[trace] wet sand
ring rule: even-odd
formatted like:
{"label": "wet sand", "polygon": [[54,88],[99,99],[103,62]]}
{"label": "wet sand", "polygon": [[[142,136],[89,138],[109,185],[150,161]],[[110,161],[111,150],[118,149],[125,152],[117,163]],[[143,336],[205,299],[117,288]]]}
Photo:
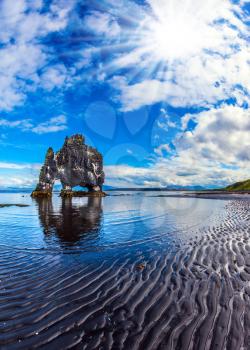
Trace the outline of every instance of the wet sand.
{"label": "wet sand", "polygon": [[11,206],[22,207],[26,207],[29,205],[23,204],[1,204],[0,202],[0,208],[11,207]]}
{"label": "wet sand", "polygon": [[104,254],[99,254],[94,261],[80,255],[27,250],[20,250],[9,247],[1,248],[0,263],[0,350],[9,349],[136,349],[151,350],[155,349],[196,350],[214,349],[245,350],[250,348],[250,201],[230,200],[226,208],[226,215],[220,222],[193,233],[191,238],[181,244],[177,243],[170,251],[161,240],[155,242],[155,247],[145,247],[139,243],[131,249],[127,247]]}
{"label": "wet sand", "polygon": [[250,200],[250,192],[248,191],[214,191],[210,190],[212,191],[179,191],[181,192],[176,191],[175,193],[173,192],[169,195],[167,191],[162,191],[162,194],[158,195],[152,195],[155,197],[166,197],[187,198],[200,198],[207,199],[228,200]]}

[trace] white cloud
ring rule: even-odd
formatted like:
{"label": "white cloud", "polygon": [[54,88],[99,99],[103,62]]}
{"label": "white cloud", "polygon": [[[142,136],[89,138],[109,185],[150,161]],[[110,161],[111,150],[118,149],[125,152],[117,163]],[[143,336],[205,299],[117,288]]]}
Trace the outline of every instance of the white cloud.
{"label": "white cloud", "polygon": [[0,174],[0,188],[4,189],[5,188],[11,187],[16,188],[14,187],[21,188],[27,188],[34,187],[36,183],[37,180],[34,175],[33,177],[32,175],[25,174],[25,176],[22,175],[18,176],[19,175],[1,176]]}
{"label": "white cloud", "polygon": [[113,16],[108,13],[101,12],[97,11],[92,11],[91,13],[85,16],[84,20],[84,24],[87,30],[91,31],[97,35],[101,35],[110,37],[114,37],[120,34],[120,27],[116,20]]}
{"label": "white cloud", "polygon": [[[148,0],[152,13],[146,12],[133,20],[137,22],[137,30],[127,31],[123,38],[124,49],[116,54],[110,66],[112,66],[114,71],[125,68],[133,68],[133,73],[114,77],[111,82],[118,92],[117,98],[121,102],[123,112],[138,109],[143,106],[161,102],[165,102],[175,107],[205,106],[210,108],[219,101],[234,97],[240,105],[249,101],[250,89],[250,82],[248,78],[250,74],[250,62],[249,29],[245,23],[247,16],[242,10],[241,5],[227,0],[195,1],[183,0],[178,1]],[[131,47],[126,50],[126,45]]]}
{"label": "white cloud", "polygon": [[198,124],[193,131],[186,131],[175,141],[178,154],[183,158],[186,157],[196,159],[205,159],[222,164],[226,164],[231,166],[244,167],[250,166],[250,157],[249,153],[250,143],[250,139],[249,135],[250,131],[250,110],[241,108],[237,106],[224,105],[216,109],[216,108],[193,115],[188,115],[183,117],[184,121],[192,119]]}
{"label": "white cloud", "polygon": [[[186,130],[179,134],[174,141],[176,149],[171,153],[168,144],[162,145],[155,150],[158,156],[154,163],[149,167],[136,168],[125,165],[110,166],[106,167],[107,183],[116,186],[157,186],[162,186],[177,185],[181,186],[200,185],[212,187],[221,187],[231,183],[249,178],[250,170],[250,158],[249,154],[250,142],[249,134],[250,132],[250,110],[241,108],[237,106],[229,106],[225,105],[216,109],[216,108],[193,115],[184,116],[182,120],[195,119],[197,124],[193,131]],[[168,151],[169,157],[163,156],[162,151]]]}
{"label": "white cloud", "polygon": [[222,100],[230,96],[224,92],[222,88],[217,88],[213,85],[206,85],[204,81],[202,86],[201,82],[193,80],[192,86],[188,78],[186,81],[186,85],[181,86],[180,84],[167,81],[160,81],[155,79],[147,80],[131,85],[127,84],[124,79],[118,84],[117,80],[113,80],[114,86],[120,90],[119,98],[123,104],[122,111],[130,111],[138,109],[145,105],[149,106],[161,102],[166,102],[174,107],[209,106],[216,103],[218,100]]}
{"label": "white cloud", "polygon": [[77,53],[76,61],[74,65],[76,69],[80,69],[90,67],[92,62],[92,54],[94,50],[94,47],[86,49],[80,50]]}
{"label": "white cloud", "polygon": [[49,91],[51,91],[55,88],[59,88],[65,86],[65,88],[68,84],[70,85],[72,78],[69,74],[69,72],[63,64],[59,64],[54,66],[46,68],[42,75],[40,76],[41,82],[40,82],[42,87]]}
{"label": "white cloud", "polygon": [[29,129],[33,127],[33,124],[32,124],[30,119],[26,119],[20,120],[11,121],[6,119],[0,119],[0,125],[1,127],[14,128],[20,128],[24,130]]}
{"label": "white cloud", "polygon": [[60,115],[60,116],[52,118],[49,120],[45,122],[39,124],[31,129],[32,132],[39,134],[49,133],[61,131],[67,129],[67,120],[65,116],[64,115]]}
{"label": "white cloud", "polygon": [[[51,51],[46,46],[42,44],[42,39],[51,33],[64,29],[67,25],[70,12],[74,6],[75,2],[74,0],[68,2],[62,1],[52,1],[48,12],[44,13],[40,12],[42,1],[18,0],[13,7],[13,1],[6,0],[0,1],[0,42],[1,46],[0,51],[0,110],[10,111],[16,106],[21,104],[25,101],[27,93],[35,89],[40,86],[50,91],[55,87],[59,87],[63,85],[66,80],[66,67],[63,72],[63,65],[54,67],[49,64],[53,55]],[[41,78],[37,72],[43,68],[43,74]],[[47,84],[44,82],[47,76]],[[57,76],[61,74],[60,78]]]}
{"label": "white cloud", "polygon": [[159,146],[154,150],[157,155],[159,156],[163,156],[164,154],[164,152],[171,153],[171,149],[169,145],[167,144],[163,144]]}
{"label": "white cloud", "polygon": [[40,169],[42,164],[32,163],[13,163],[0,161],[0,168],[1,171],[0,176],[0,188],[2,189],[10,187],[18,187],[22,188],[29,187],[34,187],[37,181],[39,174]]}
{"label": "white cloud", "polygon": [[16,128],[20,129],[25,132],[29,131],[34,133],[39,134],[51,133],[61,131],[67,129],[67,120],[66,116],[62,115],[59,116],[50,118],[50,119],[44,122],[36,124],[30,119],[25,119],[12,121],[5,119],[0,119],[0,127],[11,128]]}
{"label": "white cloud", "polygon": [[177,128],[177,126],[176,122],[172,121],[170,116],[168,115],[167,111],[163,108],[162,107],[160,111],[161,113],[160,117],[156,121],[157,127],[164,130],[164,131],[168,131],[170,127],[171,128]]}
{"label": "white cloud", "polygon": [[105,167],[106,175],[106,180],[105,184],[116,187],[158,187],[179,186],[183,187],[194,186],[202,186],[212,188],[219,188],[229,184],[249,178],[249,169],[224,169],[219,167],[214,164],[202,161],[198,162],[192,163],[192,159],[187,163],[182,164],[179,158],[171,160],[161,159],[162,160],[150,167],[138,168],[125,165],[107,166]]}
{"label": "white cloud", "polygon": [[15,170],[32,169],[40,169],[41,165],[39,164],[20,163],[14,163],[4,162],[0,162],[0,169],[10,169]]}

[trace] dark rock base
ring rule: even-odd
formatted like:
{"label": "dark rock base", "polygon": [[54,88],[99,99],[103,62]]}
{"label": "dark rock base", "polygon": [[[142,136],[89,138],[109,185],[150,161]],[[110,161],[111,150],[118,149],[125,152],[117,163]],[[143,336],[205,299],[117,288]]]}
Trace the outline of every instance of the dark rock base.
{"label": "dark rock base", "polygon": [[50,191],[35,191],[37,190],[33,191],[31,194],[31,197],[36,198],[51,198],[52,196],[52,192]]}
{"label": "dark rock base", "polygon": [[104,197],[108,195],[104,192],[100,191],[75,191],[63,190],[60,192],[60,196],[63,198],[81,197]]}

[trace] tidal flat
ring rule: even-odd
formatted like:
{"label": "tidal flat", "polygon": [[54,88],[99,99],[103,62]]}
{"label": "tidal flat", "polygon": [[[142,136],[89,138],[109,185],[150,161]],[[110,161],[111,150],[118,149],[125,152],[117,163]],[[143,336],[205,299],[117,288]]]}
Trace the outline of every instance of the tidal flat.
{"label": "tidal flat", "polygon": [[14,206],[19,207],[26,207],[30,205],[22,204],[13,204],[7,203],[3,204],[5,203],[1,204],[0,202],[0,208],[10,207]]}
{"label": "tidal flat", "polygon": [[9,206],[0,209],[0,349],[135,349],[200,350],[211,349],[248,350],[250,346],[250,196],[227,196],[219,199],[190,196],[186,193],[140,192],[119,192],[111,191],[107,197],[71,198],[59,198],[57,193],[51,198],[32,199],[29,194],[1,194],[1,202],[10,204],[20,203],[22,206]]}

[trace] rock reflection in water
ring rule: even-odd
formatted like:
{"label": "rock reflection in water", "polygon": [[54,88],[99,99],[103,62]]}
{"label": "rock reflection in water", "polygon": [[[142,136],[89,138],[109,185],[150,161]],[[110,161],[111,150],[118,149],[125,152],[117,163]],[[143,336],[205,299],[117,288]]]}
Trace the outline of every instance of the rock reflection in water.
{"label": "rock reflection in water", "polygon": [[59,210],[54,209],[53,199],[45,198],[35,199],[38,209],[38,213],[40,222],[47,240],[53,239],[56,236],[64,245],[73,245],[77,242],[88,239],[97,239],[101,225],[102,211],[102,198],[98,197],[89,197],[84,205],[74,202],[74,199],[70,198],[62,199],[61,205]]}

